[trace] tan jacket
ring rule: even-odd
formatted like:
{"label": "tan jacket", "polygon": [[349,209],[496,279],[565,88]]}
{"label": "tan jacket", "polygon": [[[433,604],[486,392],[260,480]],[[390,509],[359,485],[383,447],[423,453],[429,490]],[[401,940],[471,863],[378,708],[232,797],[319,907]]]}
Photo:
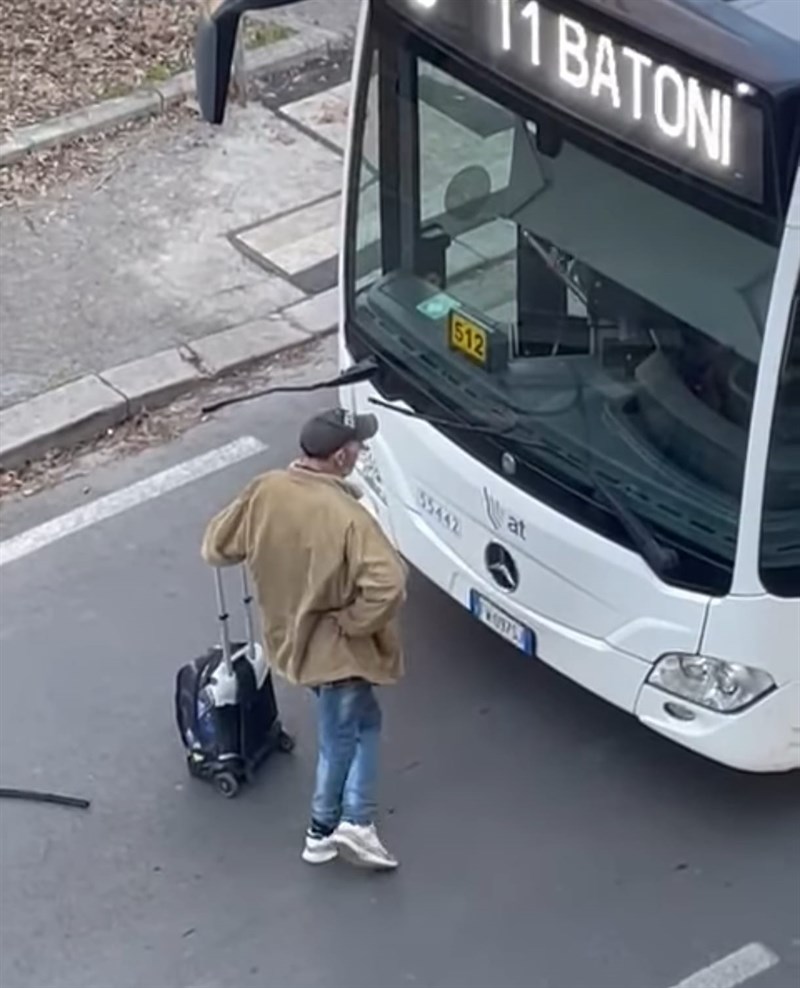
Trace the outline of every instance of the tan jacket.
{"label": "tan jacket", "polygon": [[202,545],[203,558],[214,567],[246,562],[254,580],[264,628],[265,647],[273,669],[295,684],[312,686],[357,676],[378,685],[394,684],[403,674],[403,657],[397,623],[399,607],[405,599],[406,567],[372,516],[358,501],[358,491],[344,481],[294,465],[287,470],[270,471],[258,477],[208,525]]}

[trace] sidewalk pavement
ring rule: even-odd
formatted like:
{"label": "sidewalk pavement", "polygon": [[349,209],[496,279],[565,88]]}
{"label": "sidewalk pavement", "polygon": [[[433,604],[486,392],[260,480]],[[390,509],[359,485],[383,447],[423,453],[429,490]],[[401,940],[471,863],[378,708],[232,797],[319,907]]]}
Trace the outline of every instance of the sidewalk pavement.
{"label": "sidewalk pavement", "polygon": [[[68,445],[119,422],[137,408],[162,403],[204,381],[330,331],[336,323],[335,260],[350,68],[346,56],[335,56],[292,75],[283,104],[280,77],[255,89],[271,93],[267,103],[253,98],[245,108],[233,104],[221,129],[187,118],[168,132],[152,132],[121,153],[110,173],[27,208],[2,210],[0,221],[0,468],[14,469],[55,445]],[[307,1],[292,10],[339,20],[334,48],[350,41],[359,0]],[[315,223],[323,227],[319,244],[306,265],[302,259]],[[320,250],[329,255],[319,275]],[[280,248],[293,262],[281,264]],[[292,254],[292,239],[304,241]]]}

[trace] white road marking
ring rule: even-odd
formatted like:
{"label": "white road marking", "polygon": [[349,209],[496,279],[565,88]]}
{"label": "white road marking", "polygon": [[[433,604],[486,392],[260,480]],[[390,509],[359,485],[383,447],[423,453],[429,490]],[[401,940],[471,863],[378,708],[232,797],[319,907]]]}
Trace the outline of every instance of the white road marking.
{"label": "white road marking", "polygon": [[59,540],[225,468],[263,451],[268,447],[254,437],[244,436],[226,445],[153,475],[10,538],[0,543],[0,567],[31,554]]}
{"label": "white road marking", "polygon": [[674,988],[733,988],[775,966],[780,959],[770,950],[760,943],[752,943],[699,971],[678,983]]}

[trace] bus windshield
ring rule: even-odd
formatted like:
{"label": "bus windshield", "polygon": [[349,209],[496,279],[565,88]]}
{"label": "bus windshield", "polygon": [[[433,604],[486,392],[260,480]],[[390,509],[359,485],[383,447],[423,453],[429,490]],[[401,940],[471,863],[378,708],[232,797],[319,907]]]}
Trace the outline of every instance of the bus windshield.
{"label": "bus windshield", "polygon": [[[421,412],[437,408],[468,421],[484,408],[507,413],[507,423],[492,440],[520,463],[510,480],[580,522],[624,544],[631,543],[601,492],[611,489],[680,561],[668,578],[675,584],[718,594],[729,589],[735,549],[751,406],[779,245],[762,241],[663,191],[608,160],[607,155],[573,143],[557,126],[515,112],[442,69],[409,52],[406,68],[415,81],[390,120],[379,119],[381,69],[377,52],[367,92],[355,220],[350,292],[353,330],[409,384],[395,393]],[[402,180],[395,198],[398,223],[387,224],[387,147],[404,148],[410,133],[414,147],[415,181]],[[487,438],[464,431],[451,437],[497,468],[499,457],[486,449]],[[408,133],[397,134],[397,120],[405,120]]]}

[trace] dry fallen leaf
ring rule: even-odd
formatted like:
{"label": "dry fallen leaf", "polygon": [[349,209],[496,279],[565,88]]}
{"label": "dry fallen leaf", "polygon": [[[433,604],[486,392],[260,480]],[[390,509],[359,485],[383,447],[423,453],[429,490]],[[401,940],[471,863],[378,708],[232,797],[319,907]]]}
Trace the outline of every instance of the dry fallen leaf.
{"label": "dry fallen leaf", "polygon": [[190,0],[3,0],[3,17],[0,32],[0,130],[6,132],[82,106],[99,99],[119,95],[147,81],[157,81],[190,65],[198,7]]}
{"label": "dry fallen leaf", "polygon": [[[198,12],[197,0],[2,0],[0,27],[0,140],[18,129],[104,99],[121,96],[137,88],[161,82],[191,65]],[[103,146],[108,133],[29,156],[19,162],[0,169],[0,205],[17,205],[48,194],[55,182],[104,172],[107,157]],[[280,39],[280,27],[271,29],[248,22],[245,29],[248,45]],[[140,128],[140,122],[113,131],[113,136]]]}

